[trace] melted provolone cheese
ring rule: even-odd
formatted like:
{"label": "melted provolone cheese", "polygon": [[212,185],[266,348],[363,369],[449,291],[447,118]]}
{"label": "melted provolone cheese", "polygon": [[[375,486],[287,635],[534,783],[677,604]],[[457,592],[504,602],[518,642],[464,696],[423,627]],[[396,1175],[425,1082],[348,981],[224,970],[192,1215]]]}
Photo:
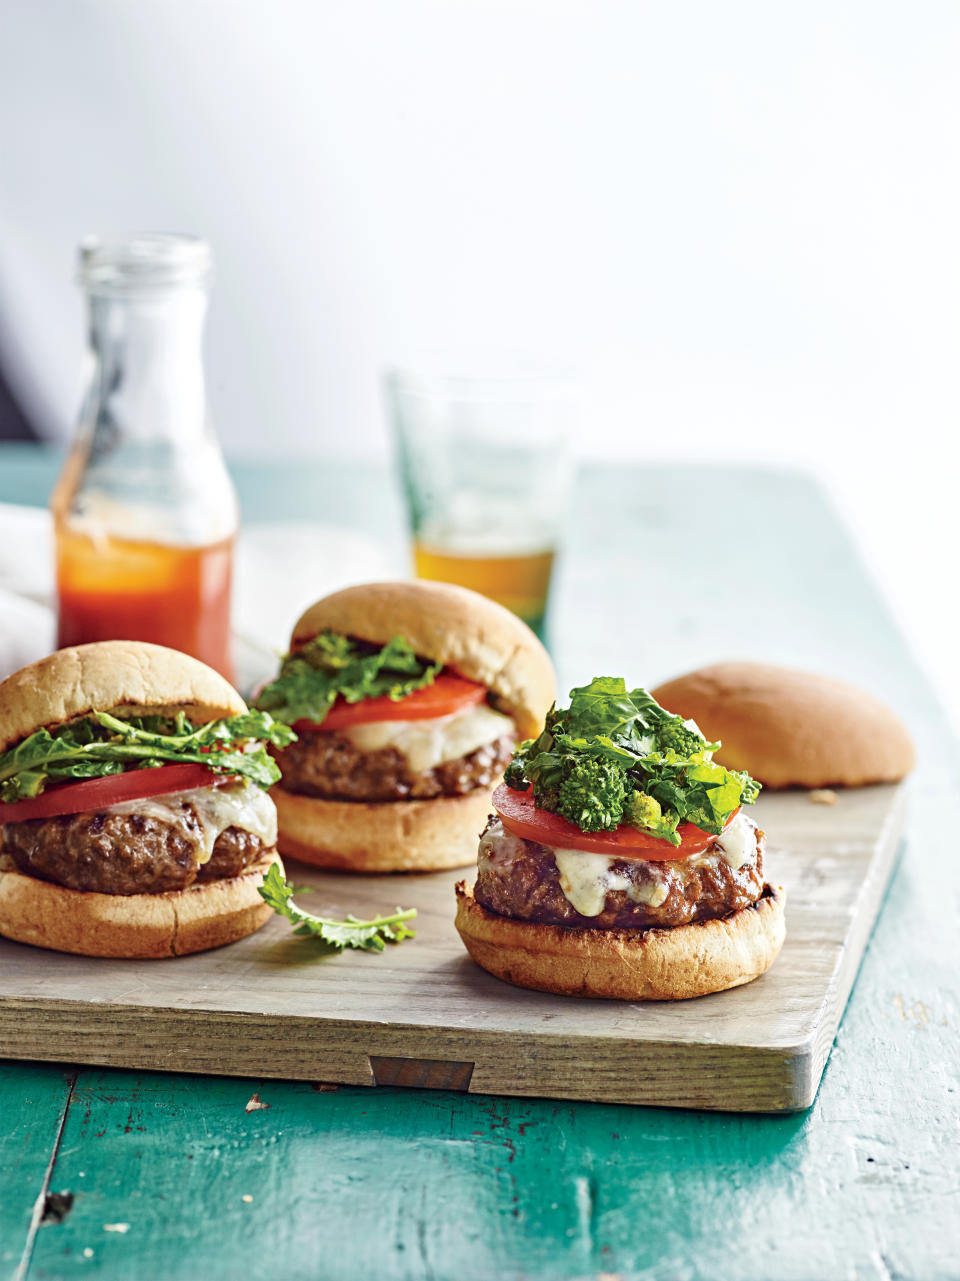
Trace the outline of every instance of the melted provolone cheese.
{"label": "melted provolone cheese", "polygon": [[612,859],[602,854],[573,849],[554,848],[553,852],[560,877],[560,886],[563,894],[580,915],[589,917],[599,915],[603,910],[607,892],[611,889],[627,889],[628,879],[611,873]]}
{"label": "melted provolone cheese", "polygon": [[580,915],[587,917],[599,915],[603,911],[607,894],[612,891],[625,890],[632,901],[655,907],[661,905],[667,896],[668,886],[665,880],[653,879],[640,885],[621,873],[615,873],[612,869],[616,859],[602,854],[573,848],[552,848],[560,877],[559,882],[563,894]]}
{"label": "melted provolone cheese", "polygon": [[231,826],[253,833],[268,847],[275,845],[277,837],[277,817],[274,802],[264,791],[253,783],[246,782],[222,787],[210,787],[123,802],[104,809],[105,814],[136,815],[153,818],[176,828],[194,847],[194,854],[197,864],[203,864],[211,858],[216,839]]}
{"label": "melted provolone cheese", "polygon": [[757,848],[757,839],[756,826],[748,816],[741,812],[734,819],[725,830],[714,848],[732,868],[740,868],[755,859]]}
{"label": "melted provolone cheese", "polygon": [[525,859],[527,852],[527,842],[522,838],[505,829],[499,816],[495,815],[481,836],[478,851],[478,867],[481,871],[490,862],[499,868],[505,868]]}
{"label": "melted provolone cheese", "polygon": [[628,895],[635,903],[647,905],[651,907],[659,907],[666,900],[669,890],[668,874],[664,871],[659,874],[659,879],[652,879],[642,886],[632,882],[628,889]]}
{"label": "melted provolone cheese", "polygon": [[485,703],[449,716],[422,720],[373,722],[349,727],[341,730],[361,751],[370,752],[389,746],[397,748],[406,758],[413,773],[422,773],[446,761],[458,759],[504,736],[515,736],[515,727],[510,718],[494,710]]}
{"label": "melted provolone cheese", "polygon": [[[574,908],[583,916],[597,916],[603,911],[607,894],[621,889],[635,903],[657,908],[663,904],[677,876],[664,865],[648,864],[640,881],[612,870],[617,858],[574,848],[542,847],[553,856],[557,866],[561,891]],[[480,873],[491,865],[502,876],[513,864],[522,863],[527,856],[528,842],[504,828],[498,816],[489,825],[481,837],[478,862]]]}
{"label": "melted provolone cheese", "polygon": [[[667,898],[673,873],[660,863],[650,864],[650,877],[639,884],[612,870],[615,859],[602,854],[571,848],[554,848],[553,852],[560,876],[559,880],[562,893],[581,916],[598,916],[604,909],[606,896],[610,891],[625,890],[632,901],[654,907],[660,906]],[[681,879],[687,860],[691,866],[704,867],[722,857],[732,868],[738,869],[752,863],[756,859],[757,845],[756,825],[744,814],[740,814],[731,823],[718,843],[700,855],[695,855],[678,863]]]}

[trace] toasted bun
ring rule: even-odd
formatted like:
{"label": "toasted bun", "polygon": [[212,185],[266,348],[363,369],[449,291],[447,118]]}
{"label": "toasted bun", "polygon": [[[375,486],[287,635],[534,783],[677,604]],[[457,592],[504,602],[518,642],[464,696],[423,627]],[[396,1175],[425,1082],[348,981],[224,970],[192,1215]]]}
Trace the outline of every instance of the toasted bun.
{"label": "toasted bun", "polygon": [[327,629],[383,646],[396,635],[405,636],[418,654],[441,663],[470,680],[483,684],[495,695],[499,708],[513,717],[521,738],[533,737],[541,730],[544,718],[555,697],[555,678],[549,655],[529,627],[507,609],[481,595],[461,587],[424,580],[363,584],[332,593],[307,609],[294,626],[290,647],[296,648]]}
{"label": "toasted bun", "polygon": [[42,727],[49,728],[92,711],[146,711],[162,714],[183,711],[194,721],[203,722],[246,711],[246,705],[233,687],[220,675],[196,659],[166,647],[135,641],[107,641],[62,649],[19,670],[0,683],[0,752]]}
{"label": "toasted bun", "polygon": [[518,986],[559,994],[632,1000],[672,1000],[692,998],[746,984],[764,973],[777,957],[785,938],[785,890],[767,885],[759,902],[724,918],[669,928],[641,931],[571,928],[532,923],[496,915],[476,902],[472,890],[461,881],[456,888],[457,902],[456,927],[472,959],[495,976]]}
{"label": "toasted bun", "polygon": [[272,863],[282,866],[275,851],[241,876],[193,884],[179,891],[124,896],[78,891],[19,873],[8,858],[0,857],[0,934],[15,941],[78,955],[136,959],[165,958],[219,947],[252,934],[266,922],[273,912],[256,891]]}
{"label": "toasted bun", "polygon": [[476,858],[478,834],[483,830],[491,809],[491,791],[482,788],[463,796],[375,803],[328,800],[291,793],[276,785],[270,793],[276,804],[279,828],[278,847],[282,854],[317,866],[360,872],[429,871],[469,866]]}
{"label": "toasted bun", "polygon": [[715,759],[733,769],[745,769],[768,788],[854,786],[899,780],[912,769],[915,759],[912,742],[904,725],[882,701],[857,687],[817,674],[777,666],[740,662],[729,662],[703,668],[659,686],[652,694],[666,709],[695,720],[708,739],[723,741]]}

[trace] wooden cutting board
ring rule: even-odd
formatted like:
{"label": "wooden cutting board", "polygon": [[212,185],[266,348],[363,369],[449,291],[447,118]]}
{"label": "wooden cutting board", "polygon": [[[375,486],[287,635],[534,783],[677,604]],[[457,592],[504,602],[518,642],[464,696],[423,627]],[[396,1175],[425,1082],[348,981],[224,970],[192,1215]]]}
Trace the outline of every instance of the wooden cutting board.
{"label": "wooden cutting board", "polygon": [[417,939],[377,953],[319,956],[312,941],[295,937],[279,917],[253,937],[219,951],[163,961],[110,961],[67,956],[0,940],[0,1056],[155,1069],[373,1085],[408,1085],[489,1093],[740,1111],[805,1109],[812,1102],[899,848],[906,793],[902,785],[841,792],[835,805],[813,804],[806,793],[763,796],[753,812],[768,838],[767,877],[787,887],[787,944],[769,973],[745,987],[686,1002],[645,1004],[559,997],[512,988],[472,965],[453,927],[455,874],[365,878],[322,873],[291,864],[292,878],[317,890],[300,901],[307,910],[365,915],[397,905],[418,907]]}

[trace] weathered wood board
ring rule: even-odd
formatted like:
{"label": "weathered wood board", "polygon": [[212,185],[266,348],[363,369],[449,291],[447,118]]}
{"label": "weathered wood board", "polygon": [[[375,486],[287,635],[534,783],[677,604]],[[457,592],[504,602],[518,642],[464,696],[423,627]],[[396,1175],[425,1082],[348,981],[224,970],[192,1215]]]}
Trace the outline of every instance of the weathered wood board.
{"label": "weathered wood board", "polygon": [[453,927],[453,884],[462,874],[361,878],[290,867],[297,882],[318,887],[303,903],[309,910],[371,912],[400,905],[419,907],[418,938],[383,952],[319,956],[312,941],[294,937],[285,921],[273,920],[255,936],[219,951],[164,961],[109,961],[66,956],[0,940],[0,1056],[182,1071],[379,1085],[413,1085],[503,1094],[740,1111],[804,1109],[812,1102],[900,845],[906,797],[903,785],[841,792],[835,805],[814,805],[805,793],[763,796],[753,813],[768,835],[767,877],[788,887],[787,942],[775,966],[755,984],[689,1002],[640,1004],[556,997],[512,988],[473,966]]}

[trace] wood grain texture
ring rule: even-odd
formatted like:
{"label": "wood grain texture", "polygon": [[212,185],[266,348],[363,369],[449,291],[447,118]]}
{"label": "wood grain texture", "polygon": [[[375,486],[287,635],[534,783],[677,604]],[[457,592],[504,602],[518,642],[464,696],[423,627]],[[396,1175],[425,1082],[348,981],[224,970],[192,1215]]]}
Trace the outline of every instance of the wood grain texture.
{"label": "wood grain texture", "polygon": [[[944,718],[831,509],[807,478],[762,470],[646,467],[584,469],[552,609],[554,647],[563,686],[607,670],[652,683],[719,658],[750,657],[817,668],[872,687],[907,719],[919,747],[904,853],[896,868],[811,1110],[764,1116],[569,1103],[433,1091],[341,1087],[335,1094],[297,1083],[101,1070],[81,1071],[67,1114],[50,1186],[77,1192],[70,1216],[37,1231],[29,1280],[91,1276],[189,1281],[203,1278],[454,1278],[459,1281],[620,1277],[648,1281],[943,1281],[958,1277],[960,1157],[960,972],[956,929],[960,876],[954,834],[960,827],[960,760]],[[244,468],[237,476],[247,519],[317,518],[316,494],[323,492],[323,518],[396,534],[396,503],[383,474],[326,463],[314,468],[272,463]],[[29,1167],[0,1166],[0,1202],[10,1222],[28,1222],[55,1135],[56,1101],[42,1099],[33,1084],[58,1068],[13,1064],[29,1087],[4,1093],[3,1129],[23,1127],[34,1135]],[[0,499],[17,499],[23,475],[0,458]],[[28,473],[36,501],[45,501],[54,468]],[[269,1107],[245,1112],[254,1092]]]}
{"label": "wood grain texture", "polygon": [[909,1278],[926,1281],[956,1277],[956,1224],[949,1214],[955,1197],[928,1136],[906,1130],[892,1114],[878,1133],[863,1114],[849,1116],[850,1098],[803,1113],[755,1117],[417,1091],[325,1089],[294,1083],[89,1070],[78,1080],[61,1143],[55,1182],[77,1194],[70,1216],[39,1231],[30,1281],[87,1276],[195,1281],[197,1277],[350,1281],[369,1276],[400,1281],[473,1281],[635,1278],[639,1281],[805,1281],[823,1278]]}
{"label": "wood grain texture", "polygon": [[[505,985],[470,962],[452,925],[455,873],[364,878],[297,868],[296,881],[316,888],[301,899],[332,915],[348,909],[363,917],[392,906],[398,896],[419,910],[417,939],[379,954],[322,956],[312,940],[295,938],[279,917],[255,935],[221,950],[156,962],[79,958],[2,941],[0,959],[6,981],[0,1000],[0,1032],[7,1054],[126,1066],[375,1084],[378,1077],[370,1059],[471,1063],[470,1091],[731,1110],[770,1111],[810,1106],[898,847],[904,808],[903,788],[878,787],[848,791],[831,808],[812,804],[805,793],[764,796],[754,815],[768,835],[767,876],[788,886],[787,944],[769,973],[744,987],[691,1001],[636,1003],[556,997]],[[417,1069],[409,1077],[387,1083],[413,1084]]]}
{"label": "wood grain texture", "polygon": [[18,1277],[29,1261],[30,1249],[40,1225],[43,1209],[42,1198],[49,1184],[50,1167],[65,1115],[75,1076],[74,1072],[50,1065],[43,1066],[15,1063],[0,1063],[0,1276]]}

